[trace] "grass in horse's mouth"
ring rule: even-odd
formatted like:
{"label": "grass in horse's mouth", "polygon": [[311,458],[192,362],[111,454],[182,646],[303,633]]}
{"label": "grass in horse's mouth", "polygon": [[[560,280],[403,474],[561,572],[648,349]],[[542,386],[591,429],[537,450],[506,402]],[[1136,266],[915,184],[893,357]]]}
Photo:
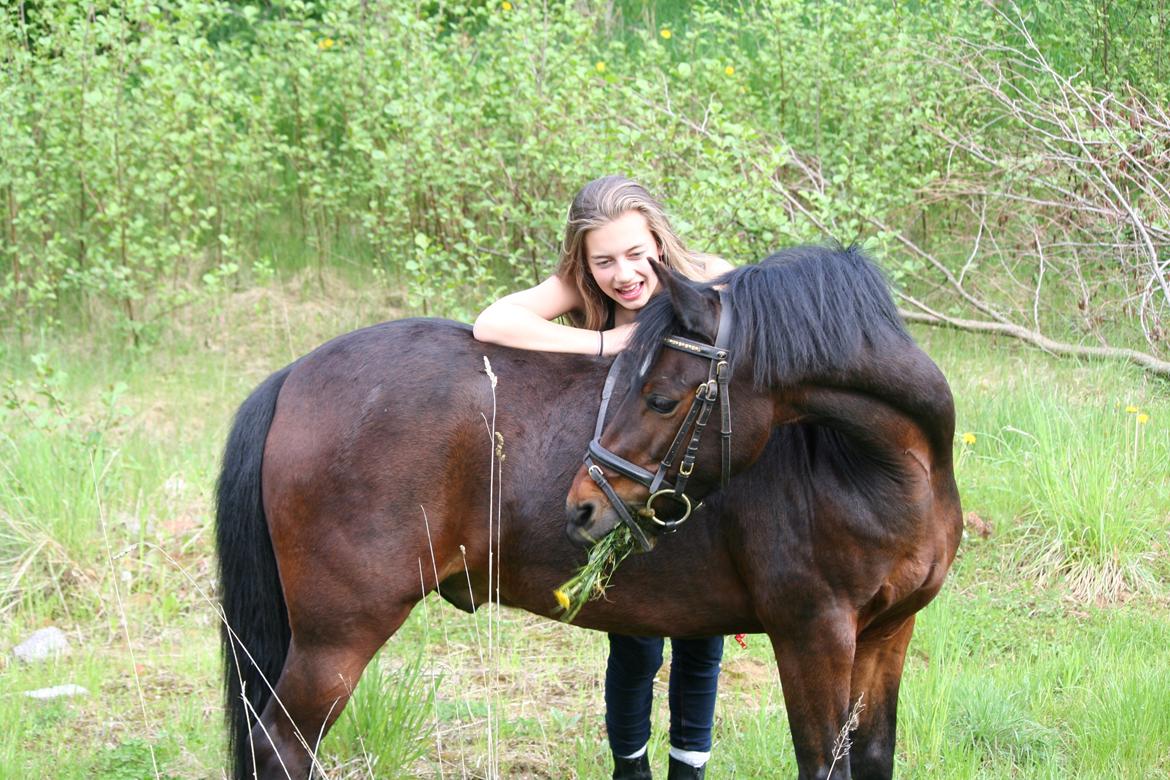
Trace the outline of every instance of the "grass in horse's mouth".
{"label": "grass in horse's mouth", "polygon": [[611,578],[617,567],[636,547],[630,529],[624,525],[620,525],[590,548],[587,562],[576,574],[557,589],[553,593],[562,611],[561,620],[567,622],[572,620],[586,603],[595,598],[603,597]]}

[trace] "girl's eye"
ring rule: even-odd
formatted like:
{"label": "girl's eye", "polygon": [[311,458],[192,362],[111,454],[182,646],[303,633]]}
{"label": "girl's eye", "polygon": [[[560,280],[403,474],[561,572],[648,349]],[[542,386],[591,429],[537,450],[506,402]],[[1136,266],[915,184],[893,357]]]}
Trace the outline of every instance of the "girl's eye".
{"label": "girl's eye", "polygon": [[646,405],[653,411],[660,414],[669,414],[675,410],[679,402],[678,400],[659,395],[652,395],[647,397],[646,401]]}

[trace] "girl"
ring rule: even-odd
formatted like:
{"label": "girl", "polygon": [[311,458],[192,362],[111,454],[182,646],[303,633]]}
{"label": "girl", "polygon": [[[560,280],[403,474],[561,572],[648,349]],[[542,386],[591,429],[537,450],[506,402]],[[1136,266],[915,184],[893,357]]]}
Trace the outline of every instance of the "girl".
{"label": "girl", "polygon": [[[525,349],[611,356],[621,350],[632,332],[634,316],[656,291],[659,283],[649,261],[654,259],[696,280],[709,280],[733,268],[721,258],[687,251],[671,227],[662,207],[641,185],[621,176],[608,176],[590,182],[573,198],[557,273],[536,286],[503,297],[485,309],[474,322],[474,336],[479,340]],[[606,724],[615,764],[613,779],[647,780],[651,777],[646,751],[649,738],[653,680],[662,662],[663,638],[609,634],[610,650],[606,678]],[[670,688],[670,766],[668,780],[703,778],[711,747],[711,733],[723,637],[672,640]],[[552,322],[565,316],[571,325]]]}

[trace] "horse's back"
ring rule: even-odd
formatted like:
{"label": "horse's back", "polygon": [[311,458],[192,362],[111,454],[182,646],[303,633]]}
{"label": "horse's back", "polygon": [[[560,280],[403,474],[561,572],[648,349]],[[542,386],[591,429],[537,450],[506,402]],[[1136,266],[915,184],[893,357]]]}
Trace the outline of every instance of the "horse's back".
{"label": "horse's back", "polygon": [[[338,337],[298,360],[282,388],[266,445],[262,480],[265,506],[277,557],[297,558],[303,549],[315,549],[314,565],[330,567],[333,579],[347,580],[355,570],[412,562],[412,593],[419,589],[416,557],[435,555],[439,581],[445,579],[444,555],[454,549],[449,565],[463,571],[459,548],[464,545],[472,571],[487,549],[487,523],[469,522],[488,511],[494,452],[499,441],[489,431],[493,422],[506,450],[508,472],[502,506],[517,518],[539,518],[541,523],[558,523],[563,513],[563,495],[581,452],[565,442],[586,442],[605,365],[591,358],[511,349],[475,341],[468,326],[443,320],[415,319],[384,323]],[[508,527],[524,537],[522,524],[509,523]]]}
{"label": "horse's back", "polygon": [[440,320],[403,320],[372,326],[337,337],[304,356],[294,365],[280,393],[265,452],[265,481],[322,476],[345,479],[370,468],[394,465],[386,462],[394,453],[421,452],[452,433],[453,422],[461,417],[452,408],[477,403],[484,392],[474,379],[482,376],[482,361],[477,365],[467,343],[471,340],[466,326]]}

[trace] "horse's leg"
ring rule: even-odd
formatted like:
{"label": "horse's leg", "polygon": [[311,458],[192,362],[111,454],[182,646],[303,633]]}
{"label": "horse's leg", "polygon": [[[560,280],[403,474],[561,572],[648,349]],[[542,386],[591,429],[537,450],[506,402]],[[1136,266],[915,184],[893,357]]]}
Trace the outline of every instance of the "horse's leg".
{"label": "horse's leg", "polygon": [[886,780],[892,777],[895,748],[897,701],[907,648],[914,626],[914,616],[910,615],[899,624],[864,631],[857,641],[852,679],[851,697],[853,701],[863,696],[858,727],[853,736],[850,763],[854,780]]}
{"label": "horse's leg", "polygon": [[[831,776],[837,780],[848,780],[850,770],[848,760],[840,751],[839,736],[848,719],[850,707],[850,678],[854,659],[855,629],[851,614],[840,611],[819,614],[808,620],[788,624],[769,632],[777,660],[799,772],[799,780],[824,780]],[[834,760],[834,750],[841,756]]]}
{"label": "horse's leg", "polygon": [[369,660],[409,615],[411,605],[405,605],[387,617],[390,625],[383,624],[380,630],[344,631],[339,623],[336,632],[314,628],[314,632],[299,638],[295,628],[288,655],[273,697],[268,703],[251,734],[258,780],[273,778],[301,780],[310,776],[315,752],[324,735],[343,709]]}

